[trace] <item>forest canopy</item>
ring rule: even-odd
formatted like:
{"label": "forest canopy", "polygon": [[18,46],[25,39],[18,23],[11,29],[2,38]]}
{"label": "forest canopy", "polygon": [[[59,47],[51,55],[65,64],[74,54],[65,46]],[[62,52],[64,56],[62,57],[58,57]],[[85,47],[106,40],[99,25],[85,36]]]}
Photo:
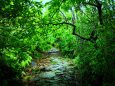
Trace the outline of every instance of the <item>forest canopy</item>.
{"label": "forest canopy", "polygon": [[20,78],[23,73],[23,71],[26,67],[30,65],[32,59],[41,59],[43,54],[45,54],[53,47],[57,48],[65,58],[67,57],[75,60],[76,68],[79,72],[79,79],[81,86],[114,86],[115,82],[114,83],[115,77],[115,60],[114,56],[115,50],[115,23],[114,25],[115,19],[115,0],[0,0],[0,81],[8,80],[6,79],[16,77]]}

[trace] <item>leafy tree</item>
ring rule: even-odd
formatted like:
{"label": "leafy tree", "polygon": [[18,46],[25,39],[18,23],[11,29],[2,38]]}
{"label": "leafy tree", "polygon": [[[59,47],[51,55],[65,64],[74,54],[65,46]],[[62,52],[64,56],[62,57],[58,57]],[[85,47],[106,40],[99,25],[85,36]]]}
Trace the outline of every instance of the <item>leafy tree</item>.
{"label": "leafy tree", "polygon": [[[42,6],[41,2],[31,2],[26,0],[26,1],[19,2],[16,0],[12,1],[7,0],[7,1],[2,0],[0,5],[3,7],[1,9],[3,9],[0,14],[0,35],[0,65],[0,77],[1,75],[0,81],[4,83],[2,84],[4,85],[7,80],[9,84],[8,78],[8,77],[10,78],[12,76],[12,78],[16,77],[17,75],[19,78],[24,68],[28,66],[31,62],[32,58],[37,57],[35,58],[40,58],[41,53],[49,49],[48,48],[52,47],[50,46],[45,42],[44,43],[44,39],[47,39],[47,35],[45,31],[40,23],[42,16],[42,11],[41,13],[42,7]],[[18,8],[15,6],[19,6],[19,8],[16,12],[15,10]],[[7,77],[6,72],[10,74],[12,74],[9,76],[8,75]],[[39,54],[35,55],[35,51],[39,52],[37,53]],[[12,4],[8,5],[9,1]],[[6,69],[11,70],[9,71],[7,71],[8,70]],[[16,72],[15,74],[12,72]],[[7,8],[5,7],[10,6]],[[12,5],[13,3],[13,7]],[[41,50],[42,52],[40,52]],[[34,53],[34,57],[33,55]],[[11,8],[13,9],[10,9]],[[7,14],[9,15],[6,15]],[[42,35],[43,34],[45,35]]]}
{"label": "leafy tree", "polygon": [[114,75],[115,70],[114,68],[115,64],[114,53],[115,51],[114,46],[114,37],[115,39],[114,32],[114,27],[115,29],[114,22],[114,0],[52,0],[43,5],[42,2],[40,2],[29,0],[1,0],[0,3],[0,64],[1,62],[0,69],[0,76],[5,79],[7,79],[6,74],[5,76],[7,70],[3,68],[5,68],[9,69],[12,74],[13,75],[17,75],[21,74],[22,70],[29,65],[33,57],[34,58],[39,58],[41,57],[41,53],[45,53],[46,52],[52,47],[56,47],[60,49],[61,53],[67,57],[74,58],[76,66],[76,67],[79,71],[80,75],[79,79],[82,86],[111,86],[115,84],[113,80],[115,79],[115,73]]}
{"label": "leafy tree", "polygon": [[[113,42],[114,34],[114,24],[113,26],[114,18],[114,1],[106,0],[101,0],[103,1],[97,0],[92,0],[88,1],[84,0],[73,0],[75,1],[67,0],[53,0],[49,2],[48,1],[49,9],[50,13],[49,13],[51,21],[47,22],[47,25],[58,26],[64,31],[63,28],[64,26],[68,32],[68,28],[70,29],[71,35],[64,36],[66,38],[62,39],[58,39],[59,43],[59,46],[62,51],[62,53],[70,53],[65,51],[67,51],[75,50],[75,46],[76,46],[77,53],[76,56],[79,55],[79,59],[77,56],[75,59],[79,60],[77,65],[80,73],[81,75],[81,84],[85,86],[89,85],[94,86],[102,86],[102,84],[106,86],[107,85],[114,85],[113,79],[115,78],[111,76],[114,76],[114,69],[112,65],[114,65],[114,54],[113,56],[114,50],[112,50],[110,46],[114,46],[114,40]],[[74,46],[71,45],[71,48],[69,47],[70,45],[68,44],[72,41],[66,41],[72,35],[76,35],[73,37],[78,39],[76,39],[77,43],[77,47],[74,39],[71,40],[75,42],[72,42]],[[57,20],[59,19],[58,16],[62,16],[61,20]],[[106,71],[110,68],[111,72],[110,71]],[[107,74],[109,77],[109,79],[107,79]],[[63,37],[63,33],[60,35]],[[55,7],[55,8],[52,7],[56,6]],[[111,43],[109,42],[112,41]]]}

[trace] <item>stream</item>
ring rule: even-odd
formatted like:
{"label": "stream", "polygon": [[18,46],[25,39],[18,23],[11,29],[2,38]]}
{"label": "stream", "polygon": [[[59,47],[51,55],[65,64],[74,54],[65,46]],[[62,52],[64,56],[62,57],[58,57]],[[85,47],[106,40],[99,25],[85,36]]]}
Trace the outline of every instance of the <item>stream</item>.
{"label": "stream", "polygon": [[50,53],[49,57],[45,58],[42,59],[37,61],[33,60],[31,64],[31,67],[27,68],[27,71],[25,76],[24,77],[25,82],[26,86],[79,86],[79,83],[78,83],[76,75],[77,75],[77,71],[75,69],[74,62],[73,64],[72,59],[68,58],[62,58],[62,56],[58,53]]}

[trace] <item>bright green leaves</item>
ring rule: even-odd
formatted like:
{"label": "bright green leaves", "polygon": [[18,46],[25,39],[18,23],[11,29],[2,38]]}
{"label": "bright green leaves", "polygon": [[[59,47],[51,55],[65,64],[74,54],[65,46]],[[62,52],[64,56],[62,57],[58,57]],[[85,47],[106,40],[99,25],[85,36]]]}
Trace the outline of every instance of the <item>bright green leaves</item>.
{"label": "bright green leaves", "polygon": [[[53,47],[59,48],[62,54],[67,56],[71,58],[75,58],[75,60],[74,60],[83,80],[82,81],[84,82],[85,86],[88,86],[87,82],[88,80],[86,79],[93,80],[96,75],[94,74],[102,74],[105,70],[105,75],[110,72],[106,72],[107,67],[111,67],[112,72],[112,68],[111,63],[114,67],[114,57],[113,59],[115,49],[113,49],[114,45],[114,29],[113,2],[110,0],[103,0],[102,7],[103,14],[102,17],[104,22],[103,26],[99,24],[98,13],[98,11],[94,5],[96,0],[87,0],[91,3],[85,3],[86,0],[53,0],[47,3],[45,4],[47,5],[42,5],[42,2],[31,2],[28,0],[1,0],[0,3],[0,56],[1,54],[0,60],[4,60],[5,64],[7,64],[16,70],[20,70],[22,68],[26,67],[30,63],[32,58],[41,58],[41,53],[46,52]],[[84,41],[81,37],[89,38],[91,37],[91,33],[94,29],[95,33],[92,37],[97,35],[97,40],[93,43],[92,44],[89,40]],[[75,31],[77,35],[73,35],[72,33],[73,27],[71,26],[75,26],[76,31]],[[106,82],[106,77],[105,80]]]}
{"label": "bright green leaves", "polygon": [[3,55],[2,54],[3,58],[2,56],[0,60],[2,60],[9,66],[13,68],[17,71],[21,69],[19,68],[22,68],[28,65],[29,65],[29,64],[31,61],[32,57],[26,52],[21,51],[21,49],[19,48],[13,48],[9,49],[5,49],[2,51]]}
{"label": "bright green leaves", "polygon": [[32,57],[26,52],[20,52],[19,56],[23,57],[22,58],[22,60],[18,62],[20,62],[20,67],[25,67],[30,64],[30,63],[32,59]]}
{"label": "bright green leaves", "polygon": [[63,27],[59,28],[61,29],[56,29],[58,30],[54,33],[56,38],[55,42],[57,47],[59,48],[63,55],[68,55],[70,58],[73,57],[74,53],[73,55],[74,51],[75,49],[76,51],[76,38],[72,35],[71,34],[71,30],[70,29],[66,29]]}
{"label": "bright green leaves", "polygon": [[[0,11],[0,19],[1,17],[0,24],[0,53],[1,55],[0,60],[3,60],[4,62],[4,64],[6,64],[12,68],[16,71],[20,70],[28,65],[31,61],[32,57],[32,53],[36,48],[36,46],[39,46],[37,42],[42,43],[40,42],[45,40],[40,40],[38,39],[43,39],[41,35],[40,37],[40,34],[43,34],[43,30],[39,27],[40,19],[42,19],[41,13],[42,7],[41,3],[33,2],[33,3],[26,0],[27,2],[27,3],[23,0],[18,0],[11,1],[13,0],[7,1],[2,0],[0,4],[0,8],[2,4],[2,11]],[[23,2],[20,2],[21,1]]]}

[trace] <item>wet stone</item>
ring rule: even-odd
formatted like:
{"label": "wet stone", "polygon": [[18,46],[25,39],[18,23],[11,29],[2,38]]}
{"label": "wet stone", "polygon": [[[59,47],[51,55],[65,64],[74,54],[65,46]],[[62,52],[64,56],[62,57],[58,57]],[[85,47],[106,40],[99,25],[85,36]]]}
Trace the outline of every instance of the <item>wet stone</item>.
{"label": "wet stone", "polygon": [[39,81],[41,79],[38,77],[33,77],[35,78],[31,79],[30,83],[31,82]]}
{"label": "wet stone", "polygon": [[51,72],[43,72],[38,76],[41,78],[51,78],[55,77],[55,72],[49,71]]}
{"label": "wet stone", "polygon": [[[38,73],[36,77],[34,77],[31,81],[33,82],[32,85],[29,86],[80,86],[76,83],[75,78],[75,73],[74,66],[71,60],[71,63],[69,59],[69,61],[63,58],[63,59],[57,55],[56,57],[54,54],[49,56],[51,57],[49,58],[50,62],[48,66],[43,66],[45,67],[44,70],[40,70],[40,72],[35,72]],[[52,48],[51,52],[55,52],[57,50],[53,49]],[[33,62],[32,61],[32,66],[34,66],[37,64]]]}

